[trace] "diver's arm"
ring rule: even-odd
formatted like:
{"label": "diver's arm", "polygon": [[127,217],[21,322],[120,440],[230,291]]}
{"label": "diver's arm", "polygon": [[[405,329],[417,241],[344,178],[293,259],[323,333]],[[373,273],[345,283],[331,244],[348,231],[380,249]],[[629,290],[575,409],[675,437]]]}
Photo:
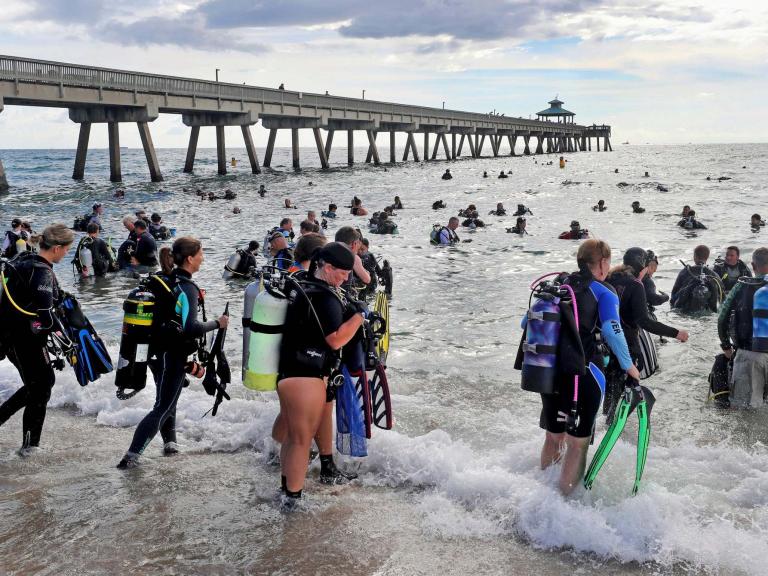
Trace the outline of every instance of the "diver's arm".
{"label": "diver's arm", "polygon": [[348,343],[352,339],[363,324],[363,314],[355,314],[339,326],[339,328],[334,332],[325,337],[326,342],[331,349],[338,350]]}
{"label": "diver's arm", "polygon": [[728,294],[719,312],[717,326],[721,348],[725,350],[733,348],[729,332],[730,320],[734,304],[740,292],[743,288],[743,284],[737,283]]}
{"label": "diver's arm", "polygon": [[617,295],[603,286],[598,284],[603,289],[596,293],[598,306],[598,311],[602,337],[618,360],[622,370],[629,371],[634,367],[623,331],[621,325],[619,313],[619,301]]}
{"label": "diver's arm", "polygon": [[653,334],[676,338],[679,331],[675,328],[654,320],[648,313],[648,305],[642,285],[633,285],[631,289],[632,293],[630,294],[629,303],[631,310],[631,316],[635,319],[638,326]]}
{"label": "diver's arm", "polygon": [[369,272],[365,268],[359,255],[355,254],[355,259],[353,267],[354,274],[366,285],[371,282],[371,278]]}
{"label": "diver's arm", "polygon": [[670,303],[672,307],[675,307],[679,291],[683,288],[686,280],[689,273],[686,267],[679,272],[672,289],[671,294]]}
{"label": "diver's arm", "polygon": [[54,290],[56,290],[56,281],[52,270],[46,266],[39,266],[35,265],[30,280],[29,284],[32,294],[32,309],[34,309],[37,315],[37,319],[34,323],[34,331],[37,333],[47,333],[53,329],[55,325],[54,318]]}
{"label": "diver's arm", "polygon": [[184,335],[193,338],[198,338],[209,332],[218,328],[220,323],[216,320],[210,320],[206,322],[199,321],[197,313],[198,307],[199,292],[196,286],[192,282],[181,279],[179,284],[182,292],[179,298],[186,299],[186,303],[182,307],[182,327]]}

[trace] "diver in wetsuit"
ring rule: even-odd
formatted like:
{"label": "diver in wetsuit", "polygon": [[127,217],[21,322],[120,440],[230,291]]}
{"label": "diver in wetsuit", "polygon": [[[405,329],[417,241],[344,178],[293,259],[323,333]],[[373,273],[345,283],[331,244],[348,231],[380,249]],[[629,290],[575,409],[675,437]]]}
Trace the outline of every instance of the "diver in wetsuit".
{"label": "diver in wetsuit", "polygon": [[725,294],[720,280],[716,274],[705,265],[711,252],[706,245],[699,245],[694,250],[694,266],[685,266],[678,274],[670,296],[670,306],[686,312],[699,312],[708,309],[717,313],[718,306]]}
{"label": "diver in wetsuit", "polygon": [[[156,434],[160,431],[164,444],[164,454],[169,456],[177,453],[175,422],[177,403],[188,374],[201,378],[205,372],[202,366],[193,361],[188,361],[188,357],[205,345],[205,336],[208,332],[228,327],[229,317],[224,315],[215,320],[198,320],[198,308],[205,315],[203,293],[191,277],[200,270],[203,260],[202,242],[192,237],[181,237],[174,242],[172,248],[165,247],[159,252],[163,273],[169,278],[167,284],[172,285],[176,311],[159,329],[163,334],[157,336],[151,354],[152,358],[150,366],[156,379],[157,391],[156,401],[152,409],[138,424],[129,448],[116,467],[120,469],[134,468],[139,464],[139,458]],[[217,392],[206,390],[211,396]]]}
{"label": "diver in wetsuit", "polygon": [[39,253],[25,252],[4,266],[3,275],[7,281],[0,289],[0,358],[6,357],[18,370],[23,385],[0,406],[0,426],[19,410],[24,408],[22,423],[23,439],[20,454],[26,456],[39,446],[48,403],[55,380],[54,370],[47,348],[49,333],[57,331],[59,325],[54,318],[56,307],[61,303],[62,295],[58,281],[51,267],[65,257],[75,238],[73,232],[63,224],[54,224],[44,229],[40,236],[32,238],[33,243],[39,243]]}

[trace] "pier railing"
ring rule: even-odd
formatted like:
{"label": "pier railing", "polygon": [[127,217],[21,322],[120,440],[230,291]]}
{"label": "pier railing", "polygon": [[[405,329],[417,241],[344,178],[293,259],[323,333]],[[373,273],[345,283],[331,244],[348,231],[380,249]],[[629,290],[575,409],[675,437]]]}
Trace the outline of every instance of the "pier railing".
{"label": "pier railing", "polygon": [[360,99],[310,93],[163,75],[150,74],[0,55],[0,80],[52,84],[64,87],[82,87],[98,89],[107,89],[165,95],[213,98],[239,101],[301,106],[311,108],[352,111],[399,116],[418,116],[432,118],[436,121],[452,121],[481,122],[488,126],[504,129],[537,130],[554,128],[568,132],[581,130],[584,126],[572,124],[567,125],[520,118]]}

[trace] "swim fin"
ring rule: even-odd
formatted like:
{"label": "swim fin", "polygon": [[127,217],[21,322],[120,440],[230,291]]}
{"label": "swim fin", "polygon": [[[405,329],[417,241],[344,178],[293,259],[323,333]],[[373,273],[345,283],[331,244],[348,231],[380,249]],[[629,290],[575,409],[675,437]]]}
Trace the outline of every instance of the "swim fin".
{"label": "swim fin", "polygon": [[638,431],[636,473],[632,493],[634,496],[638,492],[646,461],[650,437],[650,414],[656,398],[648,388],[641,386],[642,394],[642,399],[636,407],[639,422]]}
{"label": "swim fin", "polygon": [[584,482],[585,489],[591,489],[593,483],[597,475],[607,459],[610,453],[622,432],[626,424],[627,419],[632,409],[632,388],[626,387],[616,408],[613,420],[594,455],[591,463],[585,475]]}
{"label": "swim fin", "polygon": [[65,294],[59,309],[61,314],[60,319],[65,332],[75,346],[75,354],[68,359],[81,386],[85,385],[98,379],[103,374],[113,371],[113,364],[105,345],[81,309],[79,303],[73,295]]}

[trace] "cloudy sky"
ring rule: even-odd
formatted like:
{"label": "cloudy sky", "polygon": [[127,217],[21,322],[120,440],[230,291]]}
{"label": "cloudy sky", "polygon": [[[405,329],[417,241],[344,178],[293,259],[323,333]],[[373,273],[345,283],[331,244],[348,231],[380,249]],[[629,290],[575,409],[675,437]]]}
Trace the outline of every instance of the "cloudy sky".
{"label": "cloudy sky", "polygon": [[[741,142],[766,141],[768,118],[763,100],[768,93],[768,2],[737,0],[536,0],[391,0],[382,3],[353,0],[134,0],[118,4],[104,0],[4,0],[0,18],[1,54],[141,71],[213,79],[217,67],[222,81],[275,87],[282,82],[294,90],[357,96],[365,89],[367,98],[434,106],[481,112],[492,110],[525,117],[546,107],[546,102],[557,94],[582,123],[603,122],[613,125],[614,140],[636,143]],[[6,106],[0,117],[0,146],[6,148],[74,148],[78,127],[67,119],[66,110]],[[151,126],[157,147],[185,147],[188,135],[178,116],[164,115]],[[134,127],[121,129],[121,142],[131,147],[141,145]],[[106,128],[92,130],[91,146],[106,146]],[[214,146],[213,130],[201,131],[200,146]],[[257,145],[264,146],[265,130],[254,129]],[[228,142],[241,146],[234,130]]]}

